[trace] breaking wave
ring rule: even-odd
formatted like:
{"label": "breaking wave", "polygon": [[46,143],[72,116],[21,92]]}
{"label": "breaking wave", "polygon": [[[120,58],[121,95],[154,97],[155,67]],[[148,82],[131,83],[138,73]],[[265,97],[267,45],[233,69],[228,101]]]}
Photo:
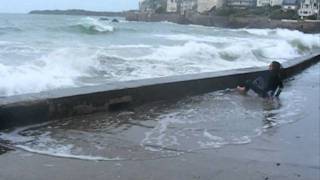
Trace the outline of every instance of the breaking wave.
{"label": "breaking wave", "polygon": [[[275,43],[269,42],[253,45],[251,41],[244,41],[237,43],[225,43],[222,45],[218,45],[197,41],[187,41],[179,45],[170,46],[172,45],[151,46],[146,44],[128,45],[111,45],[107,47],[92,48],[88,47],[61,48],[53,51],[27,63],[15,64],[8,64],[0,61],[0,96],[9,96],[13,95],[44,91],[52,89],[99,84],[114,81],[122,81],[176,75],[189,74],[249,67],[264,66],[268,65],[272,60],[276,59],[281,62],[307,54],[311,49],[303,50],[287,41],[279,41]],[[17,48],[4,48],[0,53],[3,54],[14,51],[26,55],[27,51],[30,55],[39,53],[38,49],[22,47]]]}
{"label": "breaking wave", "polygon": [[12,95],[29,93],[34,92],[40,92],[44,90],[60,88],[67,87],[77,86],[76,81],[76,77],[86,76],[86,72],[94,63],[90,60],[94,60],[90,56],[89,52],[84,49],[79,50],[75,49],[63,48],[43,56],[38,59],[28,63],[24,63],[19,65],[0,64],[0,80],[1,84],[0,91],[0,96],[8,96]]}
{"label": "breaking wave", "polygon": [[11,33],[14,32],[12,33],[17,32],[22,32],[22,29],[21,29],[17,27],[0,27],[0,35],[3,34]]}
{"label": "breaking wave", "polygon": [[92,34],[98,34],[109,33],[114,31],[114,27],[109,24],[109,23],[104,21],[100,21],[97,19],[96,19],[88,17],[80,20],[80,22],[75,25],[71,25],[70,28],[73,30],[75,30],[81,33]]}

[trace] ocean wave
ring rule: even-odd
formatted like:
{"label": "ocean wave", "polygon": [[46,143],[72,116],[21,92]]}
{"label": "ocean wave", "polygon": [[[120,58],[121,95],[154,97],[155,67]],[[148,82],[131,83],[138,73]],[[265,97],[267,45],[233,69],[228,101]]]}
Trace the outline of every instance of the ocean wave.
{"label": "ocean wave", "polygon": [[9,31],[10,33],[10,31],[15,32],[19,32],[23,30],[17,27],[0,27],[0,31],[7,32],[5,31]]}
{"label": "ocean wave", "polygon": [[[74,36],[75,40],[81,43],[76,47],[71,47],[64,38],[69,36],[64,36],[51,44],[46,44],[42,47],[36,42],[14,42],[0,41],[0,96],[7,96],[44,91],[52,89],[100,84],[112,81],[121,81],[142,79],[167,76],[200,73],[250,67],[265,66],[275,59],[282,62],[305,55],[320,49],[319,34],[305,34],[298,31],[293,31],[282,29],[251,29],[229,30],[225,35],[223,30],[217,29],[217,33],[207,32],[196,33],[192,31],[188,33],[172,33],[171,29],[167,30],[149,29],[141,25],[145,24],[140,22],[138,26],[134,24],[118,24],[119,34],[124,33],[124,38],[116,42],[115,37],[111,35],[102,40],[96,36],[92,37]],[[76,17],[46,28],[56,29],[63,27],[62,31],[80,32],[90,34],[108,33],[115,30],[108,22],[101,22],[94,18],[80,18]],[[134,35],[121,32],[122,27],[127,28],[136,28],[143,31]],[[237,32],[245,32],[255,36],[242,35]],[[71,27],[67,26],[75,22],[79,22]],[[175,29],[185,27],[179,24]]]}
{"label": "ocean wave", "polygon": [[[300,52],[291,44],[286,41],[269,42],[253,45],[254,43],[250,41],[244,41],[236,43],[224,44],[224,46],[218,46],[212,43],[197,41],[187,41],[183,43],[174,45],[151,46],[147,44],[125,45],[112,45],[105,47],[88,47],[60,48],[50,51],[36,59],[25,63],[11,64],[0,62],[0,96],[7,96],[44,91],[52,89],[89,85],[93,85],[113,81],[123,81],[186,74],[193,74],[203,72],[208,72],[248,67],[263,66],[267,65],[276,58],[284,58],[278,59],[281,63],[287,59],[301,56]],[[3,48],[4,52],[0,51],[0,55],[5,54],[9,52],[26,55],[26,50],[32,55],[44,52],[38,52],[33,49],[19,48]],[[18,46],[24,47],[23,44]]]}
{"label": "ocean wave", "polygon": [[141,44],[137,44],[135,45],[112,45],[108,46],[108,48],[115,49],[120,49],[135,48],[152,48],[152,47],[151,45]]}
{"label": "ocean wave", "polygon": [[[256,35],[256,38],[240,37],[232,37],[228,38],[217,36],[192,35],[188,34],[178,34],[174,35],[170,34],[160,34],[154,35],[168,40],[175,41],[189,42],[191,41],[196,42],[203,43],[214,46],[218,49],[226,49],[218,53],[222,59],[229,60],[233,60],[238,58],[241,56],[241,52],[246,52],[248,55],[248,51],[252,51],[252,53],[257,55],[259,54],[262,56],[254,58],[255,60],[276,59],[282,60],[286,60],[308,54],[312,52],[320,49],[320,34],[305,34],[298,31],[294,31],[283,29],[270,30],[268,29],[264,30],[256,29],[243,29],[239,30],[231,30],[237,32],[247,32]],[[256,53],[258,50],[260,53]]]}
{"label": "ocean wave", "polygon": [[80,20],[80,22],[74,25],[69,26],[72,30],[76,30],[81,33],[90,34],[98,34],[109,33],[114,31],[114,27],[109,24],[110,23],[100,21],[97,19],[96,19],[88,17]]}
{"label": "ocean wave", "polygon": [[77,86],[76,79],[82,76],[89,76],[89,71],[95,64],[94,59],[95,55],[95,51],[91,51],[86,48],[60,48],[62,49],[55,50],[37,59],[30,62],[17,65],[0,64],[0,80],[1,84],[0,91],[0,96],[7,96],[37,92],[45,91],[45,90],[61,88],[66,87],[73,87]]}
{"label": "ocean wave", "polygon": [[262,36],[267,36],[273,38],[279,38],[287,40],[289,42],[293,42],[293,44],[297,44],[298,41],[299,43],[299,44],[310,49],[313,48],[320,48],[320,34],[306,34],[302,32],[296,30],[280,29],[244,29],[244,31],[246,31],[251,34]]}
{"label": "ocean wave", "polygon": [[9,33],[22,32],[23,30],[17,27],[0,27],[0,34],[5,34]]}

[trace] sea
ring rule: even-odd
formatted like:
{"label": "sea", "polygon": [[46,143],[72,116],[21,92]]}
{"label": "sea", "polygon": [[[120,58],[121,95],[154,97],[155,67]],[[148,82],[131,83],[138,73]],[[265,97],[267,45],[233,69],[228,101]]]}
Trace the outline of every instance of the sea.
{"label": "sea", "polygon": [[320,34],[307,34],[297,31],[282,29],[229,29],[191,25],[180,25],[167,22],[150,23],[146,22],[129,22],[119,17],[119,23],[112,23],[113,18],[102,20],[98,17],[51,15],[10,14],[0,14],[0,97],[39,92],[55,89],[98,85],[107,83],[176,75],[191,74],[249,67],[267,66],[273,60],[284,62],[320,50]]}
{"label": "sea", "polygon": [[[101,20],[100,17],[11,14],[0,14],[0,96],[4,97],[74,87],[92,86],[114,82],[217,71],[241,68],[266,66],[273,60],[285,62],[320,51],[320,34],[307,34],[297,31],[282,29],[229,29],[189,25],[180,25],[167,22],[129,22],[119,17],[119,23],[112,22],[112,18]],[[198,153],[228,146],[243,145],[254,143],[255,139],[266,134],[270,137],[281,129],[282,125],[303,121],[309,112],[307,104],[313,101],[320,94],[310,94],[319,88],[320,79],[319,63],[296,77],[285,82],[285,87],[279,99],[272,101],[262,99],[253,94],[241,95],[233,89],[229,89],[167,102],[158,102],[120,111],[64,119],[23,127],[7,129],[0,132],[0,143],[18,150],[25,156],[39,154],[57,157],[97,161],[110,161],[149,160],[175,157],[190,153]]]}

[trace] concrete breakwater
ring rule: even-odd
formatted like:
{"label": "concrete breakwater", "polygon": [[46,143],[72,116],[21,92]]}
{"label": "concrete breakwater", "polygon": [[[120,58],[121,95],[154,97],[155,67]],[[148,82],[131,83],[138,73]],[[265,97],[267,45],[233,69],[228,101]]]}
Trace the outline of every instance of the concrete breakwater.
{"label": "concrete breakwater", "polygon": [[[255,78],[260,72],[268,70],[266,68],[249,68],[207,73],[147,79],[123,82],[116,82],[103,85],[77,88],[55,90],[39,93],[22,95],[0,98],[0,129],[4,129],[19,126],[59,119],[101,112],[105,112],[120,109],[127,106],[136,106],[147,103],[157,101],[161,101],[186,97],[206,93],[217,90],[229,88],[235,88],[239,83],[243,83],[245,80]],[[284,63],[283,77],[287,78],[297,73],[315,63],[320,62],[320,53],[317,53],[295,59]]]}
{"label": "concrete breakwater", "polygon": [[175,14],[161,14],[139,13],[128,13],[124,16],[126,16],[126,20],[131,21],[140,21],[153,22],[166,21],[181,24],[191,24],[208,26],[212,26],[226,28],[267,28],[271,29],[278,28],[283,28],[293,30],[298,30],[307,33],[320,33],[320,21],[301,21],[279,20],[272,20],[267,18],[261,17],[235,17],[213,16],[194,14],[187,14],[183,16]]}

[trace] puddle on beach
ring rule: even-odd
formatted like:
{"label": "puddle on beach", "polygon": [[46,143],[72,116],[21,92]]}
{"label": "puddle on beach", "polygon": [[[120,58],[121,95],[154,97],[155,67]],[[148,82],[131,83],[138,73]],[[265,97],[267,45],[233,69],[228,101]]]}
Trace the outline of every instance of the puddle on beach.
{"label": "puddle on beach", "polygon": [[201,150],[216,148],[220,148],[226,145],[250,143],[253,139],[269,129],[302,119],[304,115],[303,108],[306,98],[303,92],[303,83],[312,76],[314,82],[319,79],[317,69],[319,64],[301,75],[297,76],[296,80],[287,82],[286,87],[279,100],[267,101],[250,94],[246,96],[240,95],[234,90],[219,91],[199,96],[191,97],[176,101],[150,104],[126,111],[101,114],[79,118],[56,121],[48,123],[4,131],[0,135],[0,139],[11,146],[31,152],[53,156],[91,160],[139,160],[154,159],[178,156],[184,153],[195,153]]}

